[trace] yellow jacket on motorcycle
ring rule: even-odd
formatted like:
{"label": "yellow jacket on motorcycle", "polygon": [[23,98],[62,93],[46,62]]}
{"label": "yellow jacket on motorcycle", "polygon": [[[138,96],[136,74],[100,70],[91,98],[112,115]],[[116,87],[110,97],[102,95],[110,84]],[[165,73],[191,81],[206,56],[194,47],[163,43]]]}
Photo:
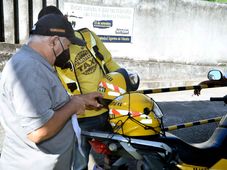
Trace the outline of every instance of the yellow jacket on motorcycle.
{"label": "yellow jacket on motorcycle", "polygon": [[[65,68],[61,68],[57,67],[56,69],[59,77],[63,85],[70,95],[77,94],[86,94],[92,92],[97,91],[97,88],[100,81],[106,73],[114,71],[120,68],[118,64],[112,60],[112,57],[110,53],[106,48],[103,43],[95,33],[86,28],[85,28],[75,31],[76,36],[86,41],[86,46],[70,45],[70,61],[69,65]],[[85,114],[77,116],[80,118],[96,116],[102,114],[108,110],[104,108],[98,111],[92,110],[86,110]]]}

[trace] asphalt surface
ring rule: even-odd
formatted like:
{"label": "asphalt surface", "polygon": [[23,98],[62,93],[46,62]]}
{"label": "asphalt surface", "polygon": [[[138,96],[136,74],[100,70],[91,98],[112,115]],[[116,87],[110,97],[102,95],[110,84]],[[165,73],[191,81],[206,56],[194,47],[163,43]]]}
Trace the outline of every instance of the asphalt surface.
{"label": "asphalt surface", "polygon": [[[221,88],[217,88],[203,89],[200,96],[193,95],[193,91],[192,90],[177,92],[171,92],[159,94],[154,94],[150,95],[158,104],[162,110],[164,115],[163,119],[165,127],[171,125],[178,124],[195,121],[212,118],[225,115],[227,112],[227,106],[225,106],[223,102],[210,101],[210,97],[222,97],[227,94],[227,87],[223,87]],[[218,123],[211,123],[207,124],[201,125],[176,130],[171,132],[186,141],[192,143],[197,143],[206,141],[212,134]]]}
{"label": "asphalt surface", "polygon": [[[217,88],[203,89],[200,96],[193,95],[193,91],[191,90],[176,92],[171,92],[152,94],[148,95],[151,97],[157,102],[163,112],[164,116],[163,119],[165,127],[171,125],[200,120],[203,119],[213,118],[219,116],[223,116],[227,111],[227,106],[225,106],[223,102],[213,102],[209,101],[210,97],[222,97],[227,94],[227,87],[223,87],[221,88]],[[188,142],[195,143],[203,142],[207,140],[212,134],[218,123],[211,123],[202,125],[181,129],[176,130],[171,132],[184,140]],[[0,128],[0,148],[4,135],[4,131]],[[91,155],[89,165],[89,169],[93,169],[94,161]]]}

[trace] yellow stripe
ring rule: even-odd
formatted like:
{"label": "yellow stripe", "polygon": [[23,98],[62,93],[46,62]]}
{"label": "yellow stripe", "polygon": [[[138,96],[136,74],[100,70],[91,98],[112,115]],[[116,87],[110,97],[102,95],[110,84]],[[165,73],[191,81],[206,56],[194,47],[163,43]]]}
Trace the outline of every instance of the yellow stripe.
{"label": "yellow stripe", "polygon": [[169,126],[168,129],[169,131],[178,129],[179,128],[175,125],[171,126]]}
{"label": "yellow stripe", "polygon": [[200,124],[204,124],[208,123],[208,120],[202,120],[201,119]]}
{"label": "yellow stripe", "polygon": [[215,121],[219,121],[223,118],[222,117],[219,117],[215,118]]}
{"label": "yellow stripe", "polygon": [[197,86],[190,86],[174,87],[167,88],[153,89],[146,89],[135,91],[132,92],[147,94],[158,93],[172,92],[177,91],[191,90],[196,89],[202,88],[200,89],[206,88],[210,88],[221,87],[219,86],[210,86],[210,87],[207,85],[201,85]]}
{"label": "yellow stripe", "polygon": [[163,92],[161,90],[163,89],[155,89],[154,88],[153,93],[158,93]]}
{"label": "yellow stripe", "polygon": [[193,86],[186,86],[187,91],[188,90],[190,90],[194,89]]}
{"label": "yellow stripe", "polygon": [[189,127],[193,126],[193,123],[191,122],[189,123],[185,123],[185,125],[184,123],[185,127]]}
{"label": "yellow stripe", "polygon": [[203,88],[208,88],[208,85],[200,85],[202,89]]}
{"label": "yellow stripe", "polygon": [[180,89],[177,87],[172,87],[174,88],[170,88],[170,91],[178,91]]}
{"label": "yellow stripe", "polygon": [[221,120],[223,118],[221,117],[215,117],[217,118],[209,119],[201,120],[193,122],[183,123],[185,124],[173,125],[163,128],[167,131],[176,130],[181,128],[185,128],[194,126],[199,125],[210,123],[212,122],[210,121],[215,122],[217,122]]}

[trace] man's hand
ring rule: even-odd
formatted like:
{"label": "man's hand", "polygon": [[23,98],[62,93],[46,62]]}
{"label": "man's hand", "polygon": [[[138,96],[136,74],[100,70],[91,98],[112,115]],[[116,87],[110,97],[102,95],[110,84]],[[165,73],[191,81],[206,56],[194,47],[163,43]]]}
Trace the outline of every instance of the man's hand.
{"label": "man's hand", "polygon": [[93,92],[91,93],[80,95],[75,95],[71,96],[71,99],[69,103],[70,107],[75,110],[75,113],[79,115],[80,114],[84,114],[85,110],[86,109],[93,110],[97,110],[102,108],[104,106],[98,102],[98,98],[102,98],[102,94],[98,92]]}
{"label": "man's hand", "polygon": [[80,95],[83,99],[85,103],[86,107],[86,109],[92,110],[95,109],[93,110],[98,110],[102,108],[104,106],[97,101],[99,100],[97,99],[102,98],[102,94],[98,92],[91,92],[93,93],[83,94],[85,95]]}
{"label": "man's hand", "polygon": [[199,87],[194,90],[194,95],[200,96],[198,95],[200,95],[201,87]]}
{"label": "man's hand", "polygon": [[70,97],[72,98],[71,99],[69,103],[71,105],[70,107],[74,109],[76,114],[78,115],[80,114],[84,114],[86,107],[86,102],[83,98],[82,95],[74,95]]}
{"label": "man's hand", "polygon": [[[216,87],[214,86],[220,87],[227,86],[227,79],[223,79],[219,80],[207,80],[199,83],[200,86],[207,86],[206,89],[209,85],[211,88],[211,86]],[[201,91],[201,87],[200,87],[196,89],[195,88],[194,93],[195,95],[199,96]]]}

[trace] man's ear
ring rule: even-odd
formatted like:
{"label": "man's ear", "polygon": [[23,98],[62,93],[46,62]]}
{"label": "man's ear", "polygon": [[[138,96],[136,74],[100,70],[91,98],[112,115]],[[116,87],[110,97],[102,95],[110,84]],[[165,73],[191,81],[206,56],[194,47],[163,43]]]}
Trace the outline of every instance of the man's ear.
{"label": "man's ear", "polygon": [[58,40],[58,36],[50,36],[49,39],[49,45],[53,47],[54,47]]}

